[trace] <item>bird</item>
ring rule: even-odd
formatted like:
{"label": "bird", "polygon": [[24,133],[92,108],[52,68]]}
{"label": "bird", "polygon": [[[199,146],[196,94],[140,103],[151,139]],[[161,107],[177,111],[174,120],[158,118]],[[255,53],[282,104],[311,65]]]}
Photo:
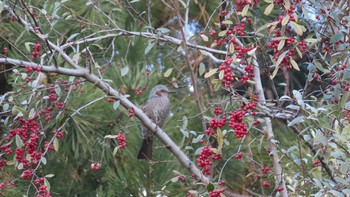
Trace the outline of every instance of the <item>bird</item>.
{"label": "bird", "polygon": [[[142,109],[145,113],[158,127],[162,128],[164,124],[170,113],[170,101],[168,97],[169,91],[167,87],[163,85],[157,85],[151,89],[148,99],[146,103]],[[145,126],[142,126],[142,140],[143,138],[142,144],[137,156],[137,159],[144,160],[152,160],[152,156],[153,142],[154,131],[150,129]]]}

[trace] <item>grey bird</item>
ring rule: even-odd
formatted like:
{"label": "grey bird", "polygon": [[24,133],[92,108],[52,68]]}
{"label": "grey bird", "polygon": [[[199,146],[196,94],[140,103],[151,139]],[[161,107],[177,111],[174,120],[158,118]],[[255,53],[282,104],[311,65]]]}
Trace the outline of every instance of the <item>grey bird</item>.
{"label": "grey bird", "polygon": [[[168,96],[169,91],[167,87],[163,85],[155,85],[150,92],[148,99],[143,109],[143,110],[148,117],[161,128],[165,122],[170,113],[170,102]],[[154,132],[143,125],[142,130],[142,136],[143,140],[142,145],[137,156],[137,159],[141,159],[152,160],[153,138]]]}

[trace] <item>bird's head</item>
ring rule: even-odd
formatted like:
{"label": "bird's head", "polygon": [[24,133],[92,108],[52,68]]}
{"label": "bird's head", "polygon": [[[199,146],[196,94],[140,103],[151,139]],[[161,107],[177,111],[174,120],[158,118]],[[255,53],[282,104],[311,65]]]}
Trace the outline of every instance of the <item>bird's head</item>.
{"label": "bird's head", "polygon": [[169,96],[168,95],[169,91],[167,87],[163,85],[156,85],[156,86],[152,88],[151,93],[150,91],[149,99],[154,98],[166,96],[165,97]]}

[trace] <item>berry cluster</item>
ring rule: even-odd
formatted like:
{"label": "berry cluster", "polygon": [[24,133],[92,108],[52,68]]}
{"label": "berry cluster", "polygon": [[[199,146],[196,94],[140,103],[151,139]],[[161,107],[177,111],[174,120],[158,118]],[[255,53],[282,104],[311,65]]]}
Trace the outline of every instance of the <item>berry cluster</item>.
{"label": "berry cluster", "polygon": [[231,70],[230,66],[232,62],[232,58],[228,57],[227,58],[220,66],[219,69],[221,72],[223,69],[224,73],[224,76],[222,80],[221,80],[223,84],[224,84],[226,88],[229,88],[233,81],[234,81],[234,77],[232,72],[232,68]]}
{"label": "berry cluster", "polygon": [[144,92],[142,90],[138,89],[136,89],[135,92],[136,95],[140,95]]}
{"label": "berry cluster", "polygon": [[43,177],[35,179],[34,184],[35,186],[39,187],[38,192],[39,194],[35,196],[38,197],[51,197],[49,190],[48,192],[48,187],[44,184],[45,180],[45,179],[46,178]]}
{"label": "berry cluster", "polygon": [[34,51],[32,53],[32,59],[36,59],[40,57],[41,56],[40,49],[41,51],[41,47],[40,43],[38,43],[34,45],[33,48]]}
{"label": "berry cluster", "polygon": [[25,180],[29,180],[31,178],[32,174],[32,170],[24,170],[22,173],[21,177]]}
{"label": "berry cluster", "polygon": [[4,55],[7,56],[8,54],[8,48],[6,47],[2,50],[4,51]]}
{"label": "berry cluster", "polygon": [[265,167],[261,168],[261,171],[265,174],[267,174],[270,170],[270,168],[268,167]]}
{"label": "berry cluster", "polygon": [[209,193],[208,197],[221,197],[222,195],[220,194],[222,194],[226,191],[223,189],[217,189],[215,190],[214,190],[210,192]]}
{"label": "berry cluster", "polygon": [[230,112],[230,116],[229,127],[234,129],[235,132],[234,133],[236,138],[243,138],[248,132],[246,125],[243,121],[244,116],[249,112],[253,115],[255,114],[254,110],[255,110],[257,103],[258,97],[256,96],[254,96],[251,101],[246,104],[242,104],[240,108],[241,109],[235,110],[237,111]]}
{"label": "berry cluster", "polygon": [[216,107],[215,109],[214,107],[214,114],[217,116],[222,114],[223,110],[224,109],[220,108]]}
{"label": "berry cluster", "polygon": [[212,164],[212,161],[210,160],[217,160],[221,159],[221,154],[216,154],[211,151],[212,146],[204,146],[200,154],[198,160],[197,158],[198,167],[200,167],[205,168],[202,170],[203,174],[205,174],[209,175],[210,173],[210,168]]}
{"label": "berry cluster", "polygon": [[243,153],[241,152],[240,152],[236,154],[235,157],[237,159],[241,159],[243,157]]}
{"label": "berry cluster", "polygon": [[263,186],[267,188],[270,187],[270,183],[266,181],[263,181]]}
{"label": "berry cluster", "polygon": [[222,118],[218,119],[212,119],[209,124],[210,124],[210,127],[214,130],[218,128],[220,128],[220,129],[225,125],[226,121],[226,116],[222,116]]}
{"label": "berry cluster", "polygon": [[32,67],[28,65],[25,66],[25,71],[26,73],[30,73],[34,71],[39,72],[41,71],[41,67],[40,66],[36,66]]}
{"label": "berry cluster", "polygon": [[[253,74],[254,70],[254,66],[252,65],[246,65],[244,69],[246,72],[241,78],[241,82],[244,84],[248,82],[246,81],[253,79],[255,75]],[[242,64],[243,66],[243,63]]]}
{"label": "berry cluster", "polygon": [[112,103],[114,103],[115,99],[113,98],[109,98],[108,97],[107,102]]}
{"label": "berry cluster", "polygon": [[120,131],[117,136],[116,141],[117,139],[120,148],[125,148],[126,146],[126,139],[123,133],[123,132]]}
{"label": "berry cluster", "polygon": [[91,171],[99,171],[101,168],[101,163],[95,162],[93,162],[90,167]]}
{"label": "berry cluster", "polygon": [[237,6],[236,9],[237,12],[241,12],[246,5],[252,6],[254,2],[255,3],[259,3],[261,1],[259,0],[253,0],[255,1],[247,0],[237,0],[236,3]]}
{"label": "berry cluster", "polygon": [[133,107],[129,109],[129,118],[133,117],[135,115],[135,111]]}

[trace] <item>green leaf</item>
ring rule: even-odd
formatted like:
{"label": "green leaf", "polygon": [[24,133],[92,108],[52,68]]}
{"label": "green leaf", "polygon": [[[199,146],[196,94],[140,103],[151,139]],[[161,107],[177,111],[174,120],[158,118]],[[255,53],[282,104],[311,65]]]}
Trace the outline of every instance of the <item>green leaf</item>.
{"label": "green leaf", "polygon": [[18,170],[22,170],[24,166],[23,165],[22,163],[19,163],[17,167]]}
{"label": "green leaf", "polygon": [[199,135],[195,138],[192,139],[192,143],[198,143],[202,138],[203,140],[204,134],[201,134]]}
{"label": "green leaf", "polygon": [[117,138],[118,135],[108,135],[104,136],[105,140],[107,137],[109,139],[113,139]]}
{"label": "green leaf", "polygon": [[29,118],[34,118],[35,116],[35,110],[36,109],[32,108],[29,113]]}
{"label": "green leaf", "polygon": [[129,67],[127,66],[121,69],[121,76],[124,77],[129,71]]}
{"label": "green leaf", "polygon": [[302,35],[304,31],[303,26],[300,25],[293,21],[290,21],[291,24],[295,32],[300,36]]}
{"label": "green leaf", "polygon": [[296,90],[292,90],[294,91],[292,92],[294,97],[295,97],[296,100],[298,104],[301,108],[304,108],[305,103],[304,102],[302,95],[300,92],[301,91]]}
{"label": "green leaf", "polygon": [[9,109],[10,105],[7,103],[6,103],[2,106],[3,110],[3,111],[7,111]]}
{"label": "green leaf", "polygon": [[264,13],[265,15],[269,15],[273,9],[274,8],[274,4],[272,3],[268,5],[265,9]]}
{"label": "green leaf", "polygon": [[331,36],[330,42],[333,43],[343,39],[344,37],[343,33],[341,32],[334,34]]}
{"label": "green leaf", "polygon": [[268,23],[260,27],[256,30],[255,34],[259,34],[257,33],[269,27],[270,26],[274,26],[279,23],[277,22],[279,21],[275,21],[275,22]]}
{"label": "green leaf", "polygon": [[291,121],[289,122],[288,123],[288,127],[290,127],[304,120],[304,116],[299,116],[297,117]]}
{"label": "green leaf", "polygon": [[217,72],[218,68],[214,68],[216,69],[212,69],[203,76],[206,78],[208,78],[215,74]]}
{"label": "green leaf", "polygon": [[44,179],[44,184],[47,188],[48,193],[50,190],[50,185],[49,181],[45,178]]}
{"label": "green leaf", "polygon": [[112,155],[115,156],[120,147],[121,146],[116,146],[113,151]]}
{"label": "green leaf", "polygon": [[162,27],[158,28],[157,27],[157,31],[159,31],[163,34],[166,34],[170,32],[170,30],[166,28]]}
{"label": "green leaf", "polygon": [[55,176],[54,174],[49,174],[45,175],[45,178],[51,178]]}
{"label": "green leaf", "polygon": [[120,101],[118,100],[114,102],[113,105],[113,109],[116,110],[120,105]]}
{"label": "green leaf", "polygon": [[214,190],[215,188],[215,187],[210,181],[207,186],[207,191],[210,192]]}
{"label": "green leaf", "polygon": [[164,77],[166,77],[166,78],[170,76],[173,70],[173,68],[171,68],[167,69],[168,70],[164,73]]}
{"label": "green leaf", "polygon": [[43,164],[46,165],[47,163],[47,159],[45,157],[41,157],[41,159],[40,159]]}
{"label": "green leaf", "polygon": [[312,43],[317,42],[317,39],[313,38],[307,38],[303,41]]}
{"label": "green leaf", "polygon": [[177,182],[179,177],[180,176],[175,176],[177,177],[173,177],[171,180],[171,182]]}
{"label": "green leaf", "polygon": [[210,82],[214,85],[214,90],[217,91],[221,88],[221,81],[218,79],[214,79]]}
{"label": "green leaf", "polygon": [[58,96],[62,95],[61,94],[61,89],[59,85],[56,85],[55,87],[55,91]]}
{"label": "green leaf", "polygon": [[148,54],[155,44],[155,42],[149,42],[147,47],[146,48],[144,53],[147,54]]}
{"label": "green leaf", "polygon": [[199,75],[202,76],[204,74],[205,70],[205,64],[204,63],[200,63],[199,66]]}
{"label": "green leaf", "polygon": [[23,142],[19,135],[16,135],[15,137],[16,147],[18,148],[22,148],[24,144],[23,143]]}
{"label": "green leaf", "polygon": [[59,149],[59,143],[57,138],[55,136],[53,143],[54,150],[57,152]]}

